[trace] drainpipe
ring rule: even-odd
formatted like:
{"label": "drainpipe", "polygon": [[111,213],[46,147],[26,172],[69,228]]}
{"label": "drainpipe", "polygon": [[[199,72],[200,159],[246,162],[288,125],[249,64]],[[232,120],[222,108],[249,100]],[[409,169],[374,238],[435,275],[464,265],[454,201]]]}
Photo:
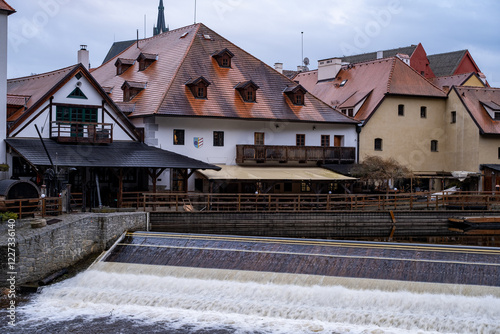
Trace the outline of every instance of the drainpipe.
{"label": "drainpipe", "polygon": [[362,129],[363,123],[359,123],[361,124],[357,124],[356,128],[357,138],[357,142],[356,159],[356,163],[359,163],[360,151],[360,134]]}

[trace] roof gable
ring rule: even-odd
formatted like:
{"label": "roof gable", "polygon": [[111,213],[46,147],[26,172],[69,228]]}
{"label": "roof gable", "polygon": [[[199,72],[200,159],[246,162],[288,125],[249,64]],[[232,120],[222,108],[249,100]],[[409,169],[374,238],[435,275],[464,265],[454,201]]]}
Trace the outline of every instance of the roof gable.
{"label": "roof gable", "polygon": [[494,119],[487,109],[491,109],[491,112],[500,111],[500,89],[496,88],[454,87],[453,90],[457,95],[475,122],[482,134],[500,134],[500,121]]}
{"label": "roof gable", "polygon": [[460,50],[451,52],[432,55],[427,56],[430,62],[431,68],[436,76],[447,76],[466,73],[474,72],[479,73],[480,71],[478,67],[474,61],[468,50]]}
{"label": "roof gable", "polygon": [[[118,118],[132,136],[137,140],[139,136],[135,128],[128,119],[108,96],[108,95],[88,71],[81,63],[73,66],[50,72],[21,78],[11,79],[7,80],[7,94],[13,96],[17,95],[27,97],[25,107],[15,118],[8,131],[12,132],[17,128],[21,126],[29,118],[47,101],[67,83],[74,77],[84,77],[109,106],[114,114],[112,117]],[[77,105],[81,103],[74,103]]]}

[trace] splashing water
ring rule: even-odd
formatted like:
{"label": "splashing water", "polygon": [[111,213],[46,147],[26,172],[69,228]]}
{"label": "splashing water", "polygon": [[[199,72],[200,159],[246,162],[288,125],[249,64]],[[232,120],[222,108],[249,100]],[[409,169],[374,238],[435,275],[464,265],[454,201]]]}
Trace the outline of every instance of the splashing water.
{"label": "splashing water", "polygon": [[230,327],[236,333],[364,333],[376,334],[407,333],[500,333],[500,293],[498,288],[466,286],[455,286],[355,279],[340,279],[316,276],[245,272],[222,270],[151,266],[100,262],[76,277],[44,289],[32,302],[20,310],[25,315],[22,326],[28,326],[42,322],[61,322],[83,317],[89,320],[105,317],[131,320],[137,323],[160,325],[164,331],[186,327],[219,330]]}

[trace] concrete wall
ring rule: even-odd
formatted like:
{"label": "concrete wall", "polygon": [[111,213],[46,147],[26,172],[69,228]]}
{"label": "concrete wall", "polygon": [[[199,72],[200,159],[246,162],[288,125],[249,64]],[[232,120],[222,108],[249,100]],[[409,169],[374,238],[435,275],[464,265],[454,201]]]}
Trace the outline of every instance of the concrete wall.
{"label": "concrete wall", "polygon": [[[147,213],[119,213],[115,214],[93,214],[65,216],[64,221],[37,229],[33,229],[20,221],[16,225],[16,260],[17,284],[21,284],[40,280],[57,271],[72,265],[92,254],[104,251],[124,232],[128,230],[146,230]],[[7,284],[5,276],[8,271],[6,267],[8,255],[7,238],[3,229],[0,245],[0,258],[2,267],[0,274],[0,286]]]}

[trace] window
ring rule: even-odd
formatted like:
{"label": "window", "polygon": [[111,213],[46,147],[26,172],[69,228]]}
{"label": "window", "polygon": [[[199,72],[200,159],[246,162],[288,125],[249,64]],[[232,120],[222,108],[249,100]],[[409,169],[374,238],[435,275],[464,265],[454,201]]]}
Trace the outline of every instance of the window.
{"label": "window", "polygon": [[87,98],[84,93],[83,93],[79,87],[77,87],[66,97],[71,98],[76,98],[83,99],[87,99]]}
{"label": "window", "polygon": [[427,116],[427,107],[425,106],[421,106],[420,113],[420,117],[422,118],[426,118]]}
{"label": "window", "polygon": [[222,131],[214,131],[213,134],[213,146],[224,146],[224,132]]}
{"label": "window", "polygon": [[184,142],[185,130],[181,129],[174,129],[173,132],[173,144],[176,145],[184,145]]}
{"label": "window", "polygon": [[374,141],[374,150],[378,151],[382,151],[382,139],[380,138],[376,138]]}
{"label": "window", "polygon": [[196,97],[199,98],[206,98],[206,87],[202,86],[198,86],[197,89],[197,93]]}
{"label": "window", "polygon": [[157,54],[141,53],[136,60],[139,62],[139,71],[143,71],[146,69],[157,60]]}
{"label": "window", "polygon": [[456,123],[456,111],[452,111],[451,114],[451,123]]}
{"label": "window", "polygon": [[341,109],[341,111],[342,113],[347,115],[347,109]]}
{"label": "window", "polygon": [[297,134],[296,137],[296,146],[305,146],[305,134]]}
{"label": "window", "polygon": [[302,182],[301,185],[301,192],[310,192],[311,190],[310,186],[305,182]]}
{"label": "window", "polygon": [[77,122],[97,123],[97,108],[73,107],[57,106],[56,111],[56,121]]}
{"label": "window", "polygon": [[226,48],[224,49],[216,52],[212,54],[212,56],[217,62],[219,66],[219,67],[226,68],[230,68],[231,66],[231,60],[233,56],[234,58],[234,54]]}
{"label": "window", "polygon": [[431,152],[438,152],[438,141],[436,140],[432,140],[431,143]]}
{"label": "window", "polygon": [[259,88],[259,86],[254,83],[254,82],[250,80],[251,81],[242,82],[238,84],[235,88],[240,94],[240,95],[245,102],[256,102],[256,92]]}
{"label": "window", "polygon": [[348,111],[348,116],[353,117],[354,117],[354,115],[353,108],[349,108]]}
{"label": "window", "polygon": [[264,145],[264,133],[262,132],[255,132],[254,135],[254,145]]}
{"label": "window", "polygon": [[295,100],[294,104],[297,105],[302,105],[304,104],[303,99],[303,95],[299,93],[295,94]]}
{"label": "window", "polygon": [[494,120],[500,120],[500,112],[495,112],[494,115]]}
{"label": "window", "polygon": [[348,79],[346,79],[342,81],[339,86],[341,87],[345,86],[346,82],[347,84]]}
{"label": "window", "polygon": [[404,105],[400,104],[399,106],[398,104],[398,116],[404,116]]}
{"label": "window", "polygon": [[498,159],[500,159],[500,146],[498,149]]}
{"label": "window", "polygon": [[321,135],[321,146],[324,147],[329,147],[330,145],[330,135]]}
{"label": "window", "polygon": [[207,99],[208,95],[208,87],[211,83],[203,77],[198,77],[198,78],[191,80],[188,81],[185,85],[190,89],[193,96],[198,99]]}

